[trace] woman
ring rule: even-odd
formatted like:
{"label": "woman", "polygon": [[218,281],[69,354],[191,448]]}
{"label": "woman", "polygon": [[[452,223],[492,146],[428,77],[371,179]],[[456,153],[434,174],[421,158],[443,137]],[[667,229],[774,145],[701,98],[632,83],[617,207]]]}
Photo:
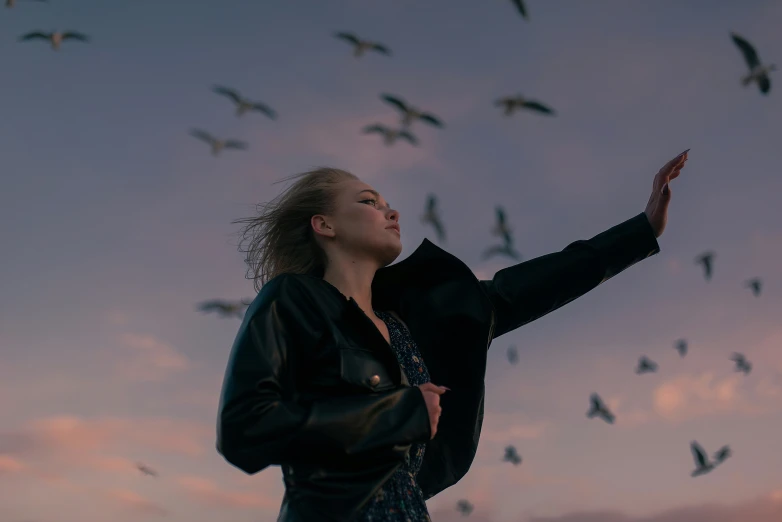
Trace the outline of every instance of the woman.
{"label": "woman", "polygon": [[425,500],[457,482],[468,471],[477,448],[483,416],[484,381],[487,349],[493,339],[563,306],[633,264],[660,251],[656,240],[665,228],[670,193],[667,182],[677,177],[687,158],[687,150],[666,164],[655,176],[652,194],[644,212],[590,239],[573,242],[563,250],[498,271],[491,281],[479,281],[463,262],[426,240],[407,259],[388,267],[401,253],[399,214],[374,189],[349,172],[325,168],[305,173],[258,216],[244,220],[244,238],[249,240],[247,262],[259,294],[249,306],[233,346],[222,389],[217,427],[217,450],[232,464],[251,475],[271,465],[282,466],[285,491],[278,521],[429,521]]}

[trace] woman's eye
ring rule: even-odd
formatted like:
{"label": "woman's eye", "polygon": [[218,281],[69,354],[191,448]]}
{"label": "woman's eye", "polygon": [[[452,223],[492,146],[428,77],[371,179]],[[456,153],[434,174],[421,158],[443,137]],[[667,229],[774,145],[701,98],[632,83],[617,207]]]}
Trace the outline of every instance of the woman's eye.
{"label": "woman's eye", "polygon": [[372,204],[376,206],[377,204],[377,200],[373,199],[367,199],[362,201],[363,202],[372,202]]}

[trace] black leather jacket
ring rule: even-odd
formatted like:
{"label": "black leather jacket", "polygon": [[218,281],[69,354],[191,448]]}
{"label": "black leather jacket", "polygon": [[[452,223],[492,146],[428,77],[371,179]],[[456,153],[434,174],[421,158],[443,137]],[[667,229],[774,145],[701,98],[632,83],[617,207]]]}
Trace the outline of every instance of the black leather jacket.
{"label": "black leather jacket", "polygon": [[491,341],[572,301],[633,264],[660,251],[646,215],[642,213],[590,239],[573,242],[562,251],[545,255],[498,271],[490,281],[479,281],[464,263],[426,239],[408,258],[378,271],[372,284],[374,309],[394,311],[403,319],[419,347],[434,383],[452,388],[441,398],[442,412],[436,437],[432,441],[426,406],[420,390],[408,384],[390,346],[357,304],[322,279],[311,275],[283,274],[268,282],[249,306],[233,346],[222,389],[217,426],[217,450],[233,465],[252,475],[271,465],[281,465],[286,489],[278,521],[349,521],[403,462],[412,441],[428,442],[424,461],[417,480],[427,499],[459,481],[470,468],[478,445],[483,416],[484,380],[488,347]]}

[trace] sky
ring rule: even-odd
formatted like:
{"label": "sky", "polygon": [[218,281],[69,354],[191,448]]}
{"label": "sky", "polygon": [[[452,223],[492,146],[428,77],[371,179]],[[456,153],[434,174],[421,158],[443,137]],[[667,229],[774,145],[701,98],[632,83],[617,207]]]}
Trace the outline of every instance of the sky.
{"label": "sky", "polygon": [[[276,520],[283,491],[281,472],[275,466],[250,477],[226,462],[214,449],[217,404],[225,366],[240,320],[197,312],[196,303],[215,298],[231,300],[254,297],[232,220],[251,215],[286,186],[275,181],[322,164],[350,170],[379,191],[400,213],[404,258],[434,232],[419,220],[428,193],[436,193],[447,230],[446,248],[484,280],[517,261],[480,256],[491,243],[495,205],[504,206],[522,261],[557,251],[643,212],[658,168],[689,147],[687,166],[671,185],[672,201],[660,251],[564,307],[494,341],[488,355],[485,422],[476,460],[465,478],[427,502],[434,522],[465,520],[454,508],[462,497],[473,504],[472,522],[768,522],[782,519],[782,452],[777,451],[782,424],[782,218],[781,75],[773,72],[770,95],[739,85],[747,66],[728,35],[734,30],[756,45],[762,61],[782,63],[782,3],[772,0],[528,1],[529,21],[522,19],[509,1],[427,0],[299,2],[62,0],[19,3],[0,12],[0,158],[0,260],[0,520],[6,522],[189,521],[263,522]],[[444,129],[413,123],[419,147],[400,142],[390,147],[359,131],[369,123],[398,124],[399,113],[378,98],[387,91],[443,118]],[[236,118],[231,102],[209,90],[218,83],[271,106],[280,116],[274,121],[256,113]],[[734,455],[712,473],[692,479],[691,439],[711,452],[728,443]],[[520,93],[554,107],[555,117],[522,111],[506,119],[493,101]],[[83,31],[91,42],[66,41],[57,53],[42,41],[18,42],[18,36],[35,29]],[[249,149],[211,156],[208,146],[187,134],[193,127],[248,142]],[[340,30],[387,44],[393,54],[353,58],[350,47],[332,36]],[[591,392],[598,392],[617,414],[614,426],[585,416]],[[715,251],[714,277],[708,282],[693,258],[705,250]],[[742,351],[754,365],[749,375],[735,372],[729,354]],[[641,354],[659,363],[659,372],[637,376],[633,370]],[[514,444],[524,460],[518,467],[501,461],[505,445]],[[765,283],[758,298],[743,283],[755,275]],[[688,356],[680,358],[672,343],[681,336],[689,340]],[[143,475],[133,466],[138,460],[158,471],[157,477]],[[508,346],[518,346],[519,364],[506,361]]]}

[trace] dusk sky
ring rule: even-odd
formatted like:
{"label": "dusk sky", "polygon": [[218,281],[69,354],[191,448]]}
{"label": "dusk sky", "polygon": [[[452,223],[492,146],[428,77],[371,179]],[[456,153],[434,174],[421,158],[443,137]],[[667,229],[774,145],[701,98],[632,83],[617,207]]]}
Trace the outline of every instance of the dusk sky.
{"label": "dusk sky", "polygon": [[[13,9],[0,9],[0,173],[0,522],[275,521],[283,493],[281,470],[275,466],[250,477],[229,464],[215,450],[215,419],[224,370],[240,320],[197,311],[196,304],[212,298],[235,300],[254,297],[232,220],[251,215],[287,185],[273,182],[322,164],[347,169],[378,190],[400,213],[404,258],[435,233],[420,221],[427,193],[436,193],[448,236],[442,247],[466,262],[482,280],[514,262],[506,257],[483,261],[480,253],[497,240],[491,234],[496,204],[505,207],[517,248],[525,261],[591,237],[644,211],[657,169],[681,151],[691,148],[683,173],[674,181],[667,229],[659,239],[661,251],[551,314],[495,340],[488,354],[486,413],[478,455],[466,477],[427,502],[433,522],[777,522],[782,518],[782,153],[782,71],[772,72],[769,96],[739,83],[747,68],[729,33],[734,30],[755,45],[762,61],[782,65],[782,3],[778,0],[558,0],[527,0],[529,20],[522,19],[509,0],[184,1],[52,0],[47,3],[19,0]],[[385,91],[443,118],[444,129],[413,123],[418,148],[401,141],[388,148],[379,136],[362,135],[361,127],[375,122],[396,126],[400,114],[378,97]],[[692,478],[691,439],[712,452],[729,443],[734,455],[708,475]],[[274,108],[277,121],[252,112],[237,119],[231,101],[210,91],[218,83]],[[552,106],[555,117],[524,111],[505,118],[494,100],[519,93]],[[227,150],[217,157],[187,132],[193,127],[248,142],[249,150]],[[44,41],[17,41],[28,30],[83,31],[91,42],[65,41],[57,52]],[[389,46],[392,56],[370,53],[357,60],[336,31],[349,31]],[[598,392],[617,414],[614,426],[586,416],[591,392]],[[707,249],[716,252],[713,278],[708,282],[694,258]],[[637,376],[633,371],[641,354],[659,363],[659,372]],[[734,371],[733,351],[743,352],[754,366],[748,375]],[[514,444],[524,460],[518,467],[502,461],[504,446]],[[469,519],[454,510],[462,497],[476,506]],[[682,359],[672,345],[680,336],[689,340],[689,353]],[[744,281],[757,275],[764,283],[756,298]],[[134,467],[139,460],[160,474],[146,477]],[[509,365],[505,351],[517,345],[519,364]]]}

